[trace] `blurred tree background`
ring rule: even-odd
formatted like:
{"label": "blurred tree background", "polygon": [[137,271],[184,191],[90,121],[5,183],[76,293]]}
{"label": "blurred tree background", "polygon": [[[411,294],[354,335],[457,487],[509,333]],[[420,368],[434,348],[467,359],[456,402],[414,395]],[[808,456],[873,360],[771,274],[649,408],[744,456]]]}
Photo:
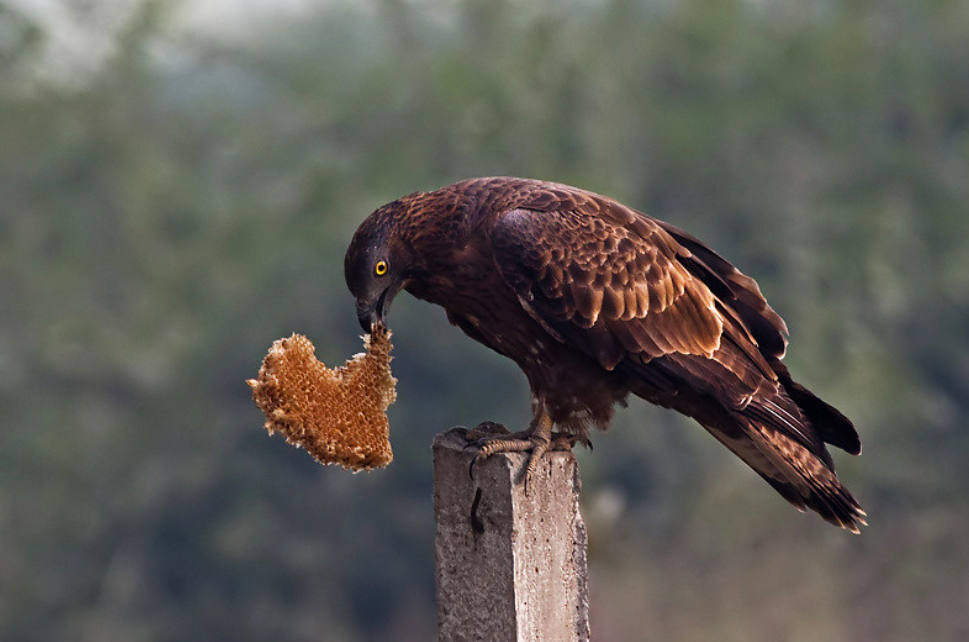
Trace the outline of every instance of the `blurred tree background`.
{"label": "blurred tree background", "polygon": [[401,296],[393,308],[399,400],[390,412],[396,460],[388,469],[359,475],[324,468],[265,432],[246,385],[272,340],[298,330],[310,336],[329,365],[360,350],[359,332],[342,275],[342,254],[355,226],[374,208],[400,195],[476,175],[520,175],[567,182],[608,194],[695,233],[755,278],[792,329],[791,370],[801,380],[854,418],[866,448],[861,459],[835,455],[840,473],[870,514],[871,526],[857,538],[796,512],[696,425],[664,411],[634,402],[580,459],[591,545],[593,631],[597,640],[964,640],[969,638],[969,430],[969,4],[961,0],[729,0],[713,4],[696,0],[371,0],[288,3],[288,12],[245,15],[256,3],[224,3],[225,27],[188,20],[193,2],[61,2],[61,15],[80,46],[66,48],[37,2],[0,0],[0,406],[0,636],[5,640],[427,640],[435,637],[430,438],[448,426],[494,419],[520,427],[528,418],[527,390],[518,370],[449,327],[441,311]]}

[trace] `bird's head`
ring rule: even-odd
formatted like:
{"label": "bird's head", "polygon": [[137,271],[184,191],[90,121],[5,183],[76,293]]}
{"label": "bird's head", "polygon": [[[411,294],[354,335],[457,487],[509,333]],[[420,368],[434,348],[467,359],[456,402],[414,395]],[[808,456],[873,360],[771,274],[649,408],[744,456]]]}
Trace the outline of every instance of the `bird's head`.
{"label": "bird's head", "polygon": [[364,332],[370,332],[373,322],[386,326],[385,319],[393,299],[403,286],[411,263],[410,253],[394,233],[392,222],[392,204],[376,211],[362,223],[353,236],[345,257],[345,279],[351,294],[355,297],[357,317]]}

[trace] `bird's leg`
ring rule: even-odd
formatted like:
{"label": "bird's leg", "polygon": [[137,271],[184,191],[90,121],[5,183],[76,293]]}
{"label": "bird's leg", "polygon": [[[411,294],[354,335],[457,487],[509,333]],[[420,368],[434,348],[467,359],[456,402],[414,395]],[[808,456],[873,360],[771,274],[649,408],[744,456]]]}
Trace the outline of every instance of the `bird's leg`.
{"label": "bird's leg", "polygon": [[552,433],[553,422],[547,412],[538,412],[527,429],[521,432],[498,435],[485,436],[476,441],[479,451],[475,459],[484,459],[495,453],[518,452],[531,452],[523,478],[527,488],[529,481],[533,476],[543,455],[550,450],[570,450],[577,440],[574,436],[566,433]]}

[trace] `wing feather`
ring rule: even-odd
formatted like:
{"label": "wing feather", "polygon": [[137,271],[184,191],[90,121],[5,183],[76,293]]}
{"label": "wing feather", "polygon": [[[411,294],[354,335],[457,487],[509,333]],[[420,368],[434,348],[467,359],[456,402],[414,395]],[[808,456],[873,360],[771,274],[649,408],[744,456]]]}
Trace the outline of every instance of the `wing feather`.
{"label": "wing feather", "polygon": [[716,296],[723,300],[730,300],[732,311],[764,355],[779,359],[786,353],[788,329],[785,322],[768,304],[755,280],[740,272],[732,265],[698,239],[674,226],[657,220],[657,224],[689,252],[682,259],[687,268],[710,287]]}
{"label": "wing feather", "polygon": [[[581,329],[597,328],[596,337],[622,345],[628,352],[653,358],[675,353],[710,356],[719,347],[724,322],[716,307],[714,293],[678,259],[690,254],[654,221],[643,215],[612,216],[593,200],[577,200],[572,209],[549,211],[515,209],[497,219],[491,234],[496,263],[504,278],[544,321],[554,326],[568,322]],[[599,350],[591,343],[589,353],[612,353]],[[582,342],[596,341],[588,336]]]}

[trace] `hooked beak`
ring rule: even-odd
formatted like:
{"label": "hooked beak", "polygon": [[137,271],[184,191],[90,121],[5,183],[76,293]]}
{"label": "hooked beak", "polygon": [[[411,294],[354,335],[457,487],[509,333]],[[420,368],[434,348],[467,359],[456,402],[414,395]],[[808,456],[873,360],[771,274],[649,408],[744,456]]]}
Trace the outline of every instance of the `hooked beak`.
{"label": "hooked beak", "polygon": [[356,310],[359,323],[365,333],[370,333],[372,329],[373,324],[378,323],[385,327],[385,315],[389,307],[389,301],[393,298],[388,289],[381,293],[375,302],[370,302],[358,299],[356,302]]}

